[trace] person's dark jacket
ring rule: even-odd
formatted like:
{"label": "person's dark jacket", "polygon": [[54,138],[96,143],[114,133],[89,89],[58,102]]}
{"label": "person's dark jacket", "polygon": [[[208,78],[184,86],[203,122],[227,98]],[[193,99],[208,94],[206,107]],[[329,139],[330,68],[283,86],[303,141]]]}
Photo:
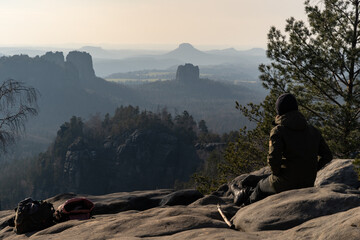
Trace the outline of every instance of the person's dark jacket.
{"label": "person's dark jacket", "polygon": [[303,115],[298,111],[292,111],[280,116],[276,116],[275,121],[276,126],[271,131],[269,145],[268,163],[271,167],[272,173],[270,177],[270,183],[274,188],[276,192],[313,186],[316,178],[317,171],[332,160],[332,154],[320,133],[316,128],[308,124]]}

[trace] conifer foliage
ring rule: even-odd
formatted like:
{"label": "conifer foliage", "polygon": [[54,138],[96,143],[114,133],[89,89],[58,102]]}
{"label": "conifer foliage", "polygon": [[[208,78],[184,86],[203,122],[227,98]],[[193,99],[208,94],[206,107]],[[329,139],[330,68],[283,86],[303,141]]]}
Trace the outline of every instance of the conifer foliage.
{"label": "conifer foliage", "polygon": [[260,77],[265,88],[270,89],[272,94],[278,95],[285,92],[291,92],[297,97],[301,110],[312,123],[321,129],[334,153],[341,157],[348,157],[358,150],[360,139],[360,83],[359,79],[360,69],[360,0],[330,0],[314,1],[306,0],[305,9],[309,22],[298,21],[293,18],[288,19],[284,34],[273,26],[270,30],[268,36],[268,43],[267,56],[273,61],[268,65],[261,65],[259,68],[262,73]]}

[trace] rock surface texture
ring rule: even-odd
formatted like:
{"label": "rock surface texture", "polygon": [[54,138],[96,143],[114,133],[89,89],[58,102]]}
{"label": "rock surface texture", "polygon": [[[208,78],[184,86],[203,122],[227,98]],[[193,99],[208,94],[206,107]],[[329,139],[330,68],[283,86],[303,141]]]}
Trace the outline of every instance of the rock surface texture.
{"label": "rock surface texture", "polygon": [[[234,206],[232,196],[226,192],[227,186],[222,186],[220,190],[210,195],[204,196],[194,190],[175,191],[168,189],[119,193],[97,196],[84,196],[95,202],[94,216],[91,220],[81,221],[73,220],[57,224],[41,231],[18,235],[14,233],[12,228],[6,225],[6,221],[14,215],[14,210],[0,211],[0,239],[248,239],[252,240],[269,239],[359,239],[360,233],[360,192],[357,188],[357,176],[350,160],[333,160],[330,164],[320,171],[314,187],[288,191],[277,194],[255,203],[241,208]],[[56,208],[66,200],[78,196],[83,196],[68,193],[56,196],[47,200],[53,203]],[[237,230],[230,229],[223,221],[216,208],[216,203],[220,203],[226,216],[232,220]],[[259,175],[269,173],[265,168],[255,173]],[[234,181],[241,185],[241,178],[239,177]]]}

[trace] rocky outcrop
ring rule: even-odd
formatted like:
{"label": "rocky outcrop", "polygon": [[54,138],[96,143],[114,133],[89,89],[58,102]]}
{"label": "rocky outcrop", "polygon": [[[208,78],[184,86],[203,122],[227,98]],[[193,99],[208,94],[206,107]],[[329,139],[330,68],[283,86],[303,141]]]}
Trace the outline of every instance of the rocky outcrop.
{"label": "rocky outcrop", "polygon": [[353,163],[353,160],[349,159],[337,159],[339,160],[332,161],[332,163],[328,165],[324,168],[319,171],[315,182],[315,186],[317,187],[329,184],[336,183],[342,183],[354,188],[360,188],[357,171],[356,173]]}
{"label": "rocky outcrop", "polygon": [[270,196],[262,201],[256,202],[243,208],[234,216],[232,220],[236,228],[247,232],[269,230],[284,230],[292,228],[312,219],[345,211],[360,206],[360,191],[352,189],[344,184],[331,184],[321,187],[305,188],[303,189],[287,191]]}
{"label": "rocky outcrop", "polygon": [[161,206],[165,206],[184,205],[188,205],[197,200],[203,197],[203,196],[201,193],[196,190],[182,190],[175,192],[168,195],[164,197],[160,203]]}
{"label": "rocky outcrop", "polygon": [[102,147],[100,147],[82,138],[77,138],[68,148],[65,159],[64,166],[64,186],[63,191],[84,192],[94,194],[102,194],[117,191],[127,191],[151,189],[168,188],[173,186],[175,181],[187,181],[189,177],[196,169],[199,165],[200,161],[192,144],[184,142],[172,133],[165,131],[147,129],[149,130],[136,130],[127,136],[123,136],[124,140],[114,137],[107,137]]}
{"label": "rocky outcrop", "polygon": [[70,51],[66,57],[66,61],[67,63],[71,63],[77,69],[79,76],[80,80],[85,81],[95,78],[95,73],[93,68],[93,64],[91,55],[89,53],[76,51]]}
{"label": "rocky outcrop", "polygon": [[67,191],[77,192],[80,189],[84,190],[87,187],[83,185],[89,185],[92,181],[88,178],[93,178],[92,164],[96,164],[97,159],[96,156],[96,151],[92,151],[87,148],[87,144],[85,143],[83,138],[79,137],[70,145],[66,154],[64,165],[64,185],[67,186]]}
{"label": "rocky outcrop", "polygon": [[165,188],[172,187],[175,180],[183,181],[187,181],[189,176],[194,172],[199,165],[200,160],[196,154],[195,148],[191,144],[183,142],[174,135],[166,131],[150,130],[136,130],[128,137],[124,143],[116,146],[116,156],[114,168],[115,174],[113,179],[109,184],[109,189],[116,189],[119,191],[127,191],[137,189],[144,189]]}
{"label": "rocky outcrop", "polygon": [[64,66],[65,63],[64,58],[63,52],[55,51],[57,52],[46,52],[41,58],[53,63],[58,64],[56,65]]}
{"label": "rocky outcrop", "polygon": [[[285,240],[292,239],[341,239],[354,240],[360,237],[360,190],[343,183],[331,182],[331,179],[342,179],[337,177],[349,171],[347,164],[352,160],[334,160],[319,173],[319,181],[324,182],[327,178],[327,184],[309,188],[287,191],[274,195],[248,206],[240,208],[232,204],[232,196],[221,195],[220,192],[225,192],[225,185],[215,194],[208,195],[203,197],[193,190],[174,191],[169,189],[161,190],[141,191],[126,193],[116,193],[99,196],[85,196],[95,203],[95,213],[92,219],[84,221],[69,221],[57,224],[41,231],[29,233],[25,235],[17,235],[13,232],[11,227],[6,226],[6,220],[10,219],[14,214],[13,210],[0,211],[0,239],[135,239],[195,239],[199,240],[212,239],[248,239],[252,240],[273,239]],[[84,195],[63,194],[47,199],[56,207],[71,198]],[[224,213],[229,219],[233,216],[232,220],[239,231],[231,229],[225,224],[217,210],[216,204],[220,203]],[[256,174],[267,173],[266,169],[263,169]],[[356,182],[357,177],[350,182]],[[171,204],[162,204],[166,202]]]}
{"label": "rocky outcrop", "polygon": [[188,64],[178,66],[178,68],[176,74],[176,80],[184,82],[191,82],[198,81],[199,79],[199,67],[197,66],[195,66],[189,63],[186,63]]}

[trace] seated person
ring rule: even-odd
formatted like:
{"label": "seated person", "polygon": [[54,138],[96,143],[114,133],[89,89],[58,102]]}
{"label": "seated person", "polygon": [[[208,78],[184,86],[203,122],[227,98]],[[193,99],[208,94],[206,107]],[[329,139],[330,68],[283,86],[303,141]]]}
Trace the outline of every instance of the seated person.
{"label": "seated person", "polygon": [[[277,99],[276,106],[277,115],[274,122],[275,127],[271,131],[270,135],[268,161],[272,174],[261,179],[254,188],[247,187],[233,191],[235,197],[234,201],[237,205],[253,203],[266,197],[273,194],[288,190],[315,186],[314,185],[318,169],[319,170],[332,160],[332,155],[320,132],[314,127],[308,124],[304,117],[298,110],[298,105],[296,99],[292,94],[287,93],[282,95]],[[246,178],[243,182],[243,186],[246,185]]]}

